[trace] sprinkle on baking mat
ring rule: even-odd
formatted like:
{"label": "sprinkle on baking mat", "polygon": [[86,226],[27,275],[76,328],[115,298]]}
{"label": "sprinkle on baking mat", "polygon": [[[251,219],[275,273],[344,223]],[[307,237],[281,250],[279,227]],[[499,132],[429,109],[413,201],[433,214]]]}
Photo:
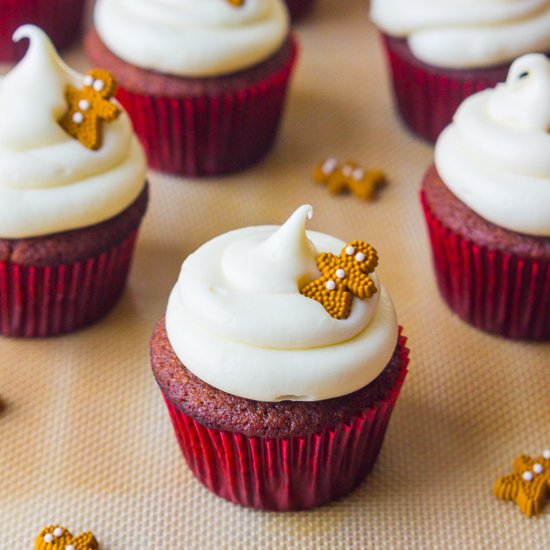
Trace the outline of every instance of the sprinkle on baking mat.
{"label": "sprinkle on baking mat", "polygon": [[70,85],[67,86],[65,95],[68,103],[68,109],[58,122],[66,132],[89,149],[96,150],[100,148],[102,143],[102,123],[115,120],[122,111],[110,100],[116,91],[117,85],[115,79],[108,71],[101,69],[93,69],[84,76],[82,89],[80,90]]}
{"label": "sprinkle on baking mat", "polygon": [[348,192],[360,199],[368,201],[373,200],[381,189],[387,184],[387,179],[383,172],[379,170],[366,170],[357,163],[353,161],[348,161],[341,164],[334,158],[327,158],[316,165],[313,170],[313,179],[320,184],[326,185],[330,193],[335,195]]}
{"label": "sprinkle on baking mat", "polygon": [[514,473],[500,478],[495,482],[494,495],[501,500],[513,500],[524,514],[530,517],[540,512],[545,500],[550,494],[550,449],[543,451],[542,456],[536,459],[526,455],[519,456],[514,462],[513,468]]}
{"label": "sprinkle on baking mat", "polygon": [[38,536],[35,545],[35,550],[99,550],[99,546],[97,541],[91,532],[85,532],[74,538],[68,530],[58,525],[52,525],[43,529]]}
{"label": "sprinkle on baking mat", "polygon": [[370,298],[377,290],[375,284],[368,275],[373,272],[378,263],[378,256],[376,250],[370,245],[362,241],[354,240],[347,244],[341,252],[340,256],[336,256],[330,253],[321,253],[317,258],[317,265],[322,275],[317,279],[308,284],[300,290],[301,294],[322,304],[331,316],[340,320],[348,318],[351,313],[353,298],[354,296],[360,299]]}

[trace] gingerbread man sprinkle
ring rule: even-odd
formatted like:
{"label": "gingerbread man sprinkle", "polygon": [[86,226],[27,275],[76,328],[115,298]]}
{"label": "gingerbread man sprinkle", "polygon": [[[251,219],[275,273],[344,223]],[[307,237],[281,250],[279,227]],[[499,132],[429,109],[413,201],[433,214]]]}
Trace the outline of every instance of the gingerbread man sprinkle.
{"label": "gingerbread man sprinkle", "polygon": [[103,121],[108,122],[115,120],[122,111],[110,100],[116,91],[117,85],[115,79],[108,71],[101,69],[93,69],[84,76],[82,90],[77,89],[70,85],[67,86],[65,95],[69,106],[59,123],[66,132],[89,149],[96,150],[100,148],[102,143],[102,137],[101,126]]}
{"label": "gingerbread man sprinkle", "polygon": [[57,525],[53,525],[43,529],[37,537],[35,545],[35,550],[98,550],[99,546],[97,541],[91,532],[87,532],[82,534],[77,537],[73,537],[67,529]]}
{"label": "gingerbread man sprinkle", "polygon": [[384,173],[378,170],[366,170],[353,161],[349,161],[343,164],[339,164],[335,158],[329,158],[316,165],[313,171],[313,178],[318,183],[326,185],[330,193],[335,194],[340,194],[346,192],[351,192],[351,194],[363,200],[373,200],[381,188],[385,186],[387,182]]}
{"label": "gingerbread man sprinkle", "polygon": [[341,252],[340,256],[336,256],[330,253],[321,253],[317,258],[317,265],[322,274],[319,278],[313,281],[299,291],[302,295],[320,302],[331,316],[340,320],[348,318],[351,313],[352,303],[354,296],[360,299],[370,298],[377,290],[375,284],[368,275],[373,272],[378,263],[378,256],[376,250],[370,245],[362,241],[354,240],[347,244]]}
{"label": "gingerbread man sprinkle", "polygon": [[544,450],[541,457],[534,459],[526,455],[521,455],[515,460],[513,465],[514,473],[500,478],[495,482],[494,495],[501,500],[513,500],[524,514],[530,517],[540,512],[545,500],[550,493],[550,449]]}

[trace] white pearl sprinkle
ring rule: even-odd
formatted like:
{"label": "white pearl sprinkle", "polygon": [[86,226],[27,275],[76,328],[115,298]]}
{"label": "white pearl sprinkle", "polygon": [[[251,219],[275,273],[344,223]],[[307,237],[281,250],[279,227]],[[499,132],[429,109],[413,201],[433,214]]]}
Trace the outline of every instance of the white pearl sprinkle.
{"label": "white pearl sprinkle", "polygon": [[105,86],[105,84],[102,80],[98,79],[93,82],[93,87],[95,91],[99,92],[103,90]]}
{"label": "white pearl sprinkle", "polygon": [[337,161],[333,158],[329,158],[323,163],[322,168],[321,167],[323,173],[327,175],[333,172],[337,165]]}
{"label": "white pearl sprinkle", "polygon": [[356,254],[355,259],[355,260],[359,262],[363,262],[365,259],[366,258],[364,253],[360,252]]}
{"label": "white pearl sprinkle", "polygon": [[90,86],[92,85],[94,81],[92,76],[90,75],[86,75],[83,80],[83,82],[86,86]]}
{"label": "white pearl sprinkle", "polygon": [[85,99],[81,99],[78,104],[79,108],[83,111],[87,111],[90,107],[90,103],[89,101]]}
{"label": "white pearl sprinkle", "polygon": [[71,544],[70,544],[66,546],[65,549],[66,550],[75,550],[75,547]]}
{"label": "white pearl sprinkle", "polygon": [[331,280],[330,280],[326,282],[326,288],[331,291],[335,289],[336,288],[336,284],[335,281]]}
{"label": "white pearl sprinkle", "polygon": [[355,180],[361,180],[364,176],[364,170],[360,168],[358,168],[354,170],[352,176]]}
{"label": "white pearl sprinkle", "polygon": [[53,531],[53,534],[54,536],[59,538],[60,537],[63,535],[63,531],[62,528],[58,527]]}
{"label": "white pearl sprinkle", "polygon": [[48,544],[52,542],[53,540],[53,535],[50,533],[46,533],[43,538],[44,542]]}
{"label": "white pearl sprinkle", "polygon": [[550,460],[550,449],[547,449],[542,452],[543,456],[546,460]]}
{"label": "white pearl sprinkle", "polygon": [[537,474],[541,474],[544,470],[543,466],[541,464],[537,463],[533,465],[533,471]]}
{"label": "white pearl sprinkle", "polygon": [[353,172],[353,168],[351,166],[347,165],[345,165],[342,170],[342,172],[344,175],[344,176],[348,177],[352,176]]}
{"label": "white pearl sprinkle", "polygon": [[532,481],[534,478],[533,473],[529,471],[525,471],[524,473],[523,471],[522,478],[526,481]]}
{"label": "white pearl sprinkle", "polygon": [[84,115],[80,112],[75,112],[72,117],[73,122],[77,124],[81,124],[84,120]]}
{"label": "white pearl sprinkle", "polygon": [[351,256],[352,255],[355,253],[355,248],[352,246],[348,246],[345,250],[346,254]]}
{"label": "white pearl sprinkle", "polygon": [[344,270],[342,269],[337,269],[335,273],[337,277],[341,279],[345,278],[346,274]]}

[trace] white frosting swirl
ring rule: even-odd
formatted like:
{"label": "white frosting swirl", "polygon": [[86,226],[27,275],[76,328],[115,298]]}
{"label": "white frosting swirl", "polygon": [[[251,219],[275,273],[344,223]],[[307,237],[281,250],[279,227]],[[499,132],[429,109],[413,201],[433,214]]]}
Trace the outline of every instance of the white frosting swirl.
{"label": "white frosting swirl", "polygon": [[234,6],[227,0],[98,0],[95,8],[94,19],[96,30],[107,47],[123,60],[143,68],[180,76],[197,77],[217,76],[234,72],[250,67],[266,59],[276,52],[285,40],[289,30],[289,21],[286,7],[282,0],[245,0],[242,6]]}
{"label": "white frosting swirl", "polygon": [[391,300],[375,274],[371,275],[379,291],[371,299],[354,299],[350,318],[343,320],[332,319],[321,304],[300,294],[299,288],[320,275],[316,265],[317,250],[339,254],[346,243],[321,233],[305,231],[305,222],[312,210],[310,206],[302,206],[282,227],[270,226],[249,227],[224,234],[208,242],[187,258],[169,300],[166,316],[166,329],[172,347],[184,365],[205,382],[230,394],[261,401],[297,400],[304,401],[320,400],[348,394],[367,385],[384,369],[393,354],[397,341],[397,321]]}
{"label": "white frosting swirl", "polygon": [[455,114],[454,121],[441,135],[436,145],[435,154],[436,167],[447,187],[461,200],[483,218],[506,229],[536,236],[550,236],[550,62],[543,54],[528,54],[515,61],[511,66],[506,83],[500,84],[494,89],[482,91],[466,99]]}
{"label": "white frosting swirl", "polygon": [[41,236],[92,225],[106,220],[118,214],[133,202],[144,187],[146,166],[144,154],[133,132],[129,117],[123,112],[116,121],[103,125],[103,146],[97,151],[89,150],[62,129],[58,121],[67,109],[65,90],[68,83],[81,88],[83,77],[69,68],[61,61],[47,36],[37,27],[26,25],[16,31],[14,39],[30,38],[30,45],[26,56],[13,70],[0,80],[0,238],[20,238]]}
{"label": "white frosting swirl", "polygon": [[371,0],[371,19],[385,32],[393,36],[407,37],[409,46],[417,58],[431,65],[447,68],[475,68],[491,66],[508,62],[521,55],[529,52],[550,50],[550,0]]}

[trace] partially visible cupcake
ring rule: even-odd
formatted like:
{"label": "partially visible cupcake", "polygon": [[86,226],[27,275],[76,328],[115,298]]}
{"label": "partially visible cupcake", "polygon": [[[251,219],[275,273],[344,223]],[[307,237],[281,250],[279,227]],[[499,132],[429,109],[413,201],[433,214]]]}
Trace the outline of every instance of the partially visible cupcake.
{"label": "partially visible cupcake", "polygon": [[543,54],[529,54],[518,59],[512,64],[506,83],[471,96],[459,108],[452,123],[438,139],[435,151],[435,166],[430,169],[423,180],[421,196],[432,245],[434,264],[441,293],[452,310],[465,320],[479,328],[505,337],[550,341],[550,62]]}
{"label": "partially visible cupcake", "polygon": [[312,10],[317,0],[284,0],[287,6],[292,21],[294,22],[299,21],[306,17]]}
{"label": "partially visible cupcake", "polygon": [[21,43],[15,44],[11,38],[16,29],[25,24],[34,24],[40,27],[47,33],[54,44],[59,50],[72,44],[79,36],[81,29],[85,0],[0,0],[0,62],[16,61],[22,57],[28,44]]}
{"label": "partially visible cupcake", "polygon": [[241,2],[226,0],[185,0],[171,4],[157,0],[136,0],[132,2],[117,0],[99,0],[95,7],[93,28],[86,39],[86,51],[95,64],[106,68],[116,75],[120,85],[118,98],[128,111],[145,148],[150,166],[161,171],[190,176],[205,176],[223,174],[244,169],[259,160],[270,150],[276,135],[297,50],[296,42],[289,32],[288,13],[282,0],[248,0]]}
{"label": "partially visible cupcake", "polygon": [[[125,284],[138,228],[147,205],[146,168],[145,157],[127,115],[107,97],[115,85],[106,71],[94,70],[83,76],[73,71],[62,62],[48,38],[39,28],[28,25],[15,32],[15,40],[30,39],[30,46],[24,58],[0,82],[0,334],[27,337],[50,336],[72,331],[91,323],[108,312],[121,294]],[[107,123],[104,118],[115,119]]]}
{"label": "partially visible cupcake", "polygon": [[249,227],[229,232],[208,242],[186,259],[170,297],[166,313],[156,326],[151,343],[152,369],[166,401],[181,449],[192,472],[214,493],[240,505],[283,511],[315,507],[346,494],[360,482],[371,469],[379,452],[390,417],[407,372],[408,352],[398,324],[391,299],[373,271],[378,261],[375,249],[361,241],[344,242],[320,232],[306,232],[305,225],[312,208],[304,205],[282,226]]}
{"label": "partially visible cupcake", "polygon": [[433,143],[451,121],[453,114],[464,99],[473,93],[491,87],[505,80],[511,62],[520,55],[535,51],[550,52],[550,0],[521,0],[514,2],[506,0],[495,0],[491,2],[442,2],[438,0],[413,1],[409,0],[371,0],[371,18],[381,31],[391,71],[396,105],[403,121],[413,133]]}

